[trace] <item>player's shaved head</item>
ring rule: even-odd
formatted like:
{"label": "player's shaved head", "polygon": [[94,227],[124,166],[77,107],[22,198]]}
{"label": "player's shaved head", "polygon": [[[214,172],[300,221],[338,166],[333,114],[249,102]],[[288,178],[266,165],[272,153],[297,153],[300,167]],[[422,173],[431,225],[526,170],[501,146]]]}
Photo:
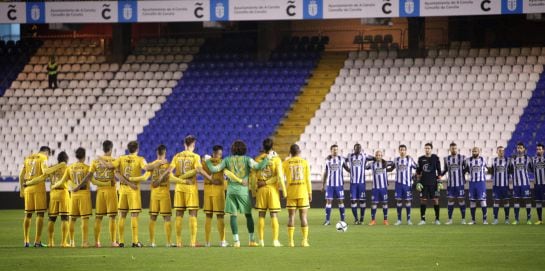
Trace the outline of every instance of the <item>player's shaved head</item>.
{"label": "player's shaved head", "polygon": [[383,153],[382,150],[376,150],[375,152],[375,156],[376,160],[382,160]]}
{"label": "player's shaved head", "polygon": [[358,143],[357,142],[354,146],[354,152],[357,154],[361,153],[361,149],[362,149],[360,144]]}
{"label": "player's shaved head", "polygon": [[106,154],[107,153],[111,152],[113,148],[113,144],[112,141],[108,140],[104,141],[102,145],[103,146],[103,150]]}
{"label": "player's shaved head", "polygon": [[68,161],[68,156],[66,152],[63,151],[59,153],[57,157],[58,163],[62,163],[63,162],[67,163]]}
{"label": "player's shaved head", "polygon": [[132,154],[137,152],[139,148],[139,145],[137,141],[132,141],[128,143],[127,148],[129,152],[130,153]]}
{"label": "player's shaved head", "polygon": [[268,138],[266,139],[262,142],[263,151],[264,150],[266,152],[270,152],[268,151],[272,150],[273,146],[273,140],[269,138]]}
{"label": "player's shaved head", "polygon": [[293,158],[294,157],[299,155],[301,151],[299,145],[295,144],[292,144],[290,147],[290,154]]}
{"label": "player's shaved head", "polygon": [[475,158],[479,156],[480,152],[480,148],[476,147],[473,147],[472,150],[472,156]]}
{"label": "player's shaved head", "polygon": [[242,141],[241,140],[238,140],[234,141],[231,147],[231,154],[233,155],[237,155],[241,156],[246,154],[247,150],[246,144]]}
{"label": "player's shaved head", "polygon": [[75,155],[77,159],[81,161],[85,159],[86,154],[86,150],[84,148],[80,147],[75,151]]}

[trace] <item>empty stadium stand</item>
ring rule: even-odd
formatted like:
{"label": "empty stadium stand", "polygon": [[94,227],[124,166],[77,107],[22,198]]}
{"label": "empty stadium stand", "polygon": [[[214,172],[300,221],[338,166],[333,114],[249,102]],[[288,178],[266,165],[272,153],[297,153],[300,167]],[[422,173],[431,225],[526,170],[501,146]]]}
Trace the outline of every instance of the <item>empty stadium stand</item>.
{"label": "empty stadium stand", "polygon": [[223,145],[227,155],[230,146],[235,139],[242,139],[248,144],[248,155],[255,155],[259,152],[262,140],[272,135],[276,127],[298,94],[315,65],[319,55],[317,47],[308,45],[296,47],[302,49],[289,52],[281,51],[273,53],[268,61],[259,61],[252,54],[255,50],[246,40],[221,40],[221,46],[213,42],[208,42],[190,64],[181,81],[174,88],[172,93],[155,116],[138,136],[138,140],[142,143],[142,153],[149,159],[155,158],[155,149],[159,143],[169,146],[168,157],[183,149],[183,138],[189,134],[195,135],[198,139],[196,152],[200,154],[211,153],[211,149],[215,144]]}
{"label": "empty stadium stand", "polygon": [[[463,153],[468,153],[472,146],[482,147],[484,156],[491,157],[498,145],[506,145],[526,108],[542,72],[545,61],[545,50],[539,47],[527,48],[459,48],[429,50],[427,58],[398,58],[396,51],[369,51],[351,52],[329,93],[302,135],[299,141],[312,166],[312,173],[322,173],[323,161],[329,152],[328,145],[338,143],[343,154],[348,154],[357,141],[368,153],[378,149],[385,150],[386,158],[393,158],[397,153],[397,146],[402,143],[408,146],[410,155],[417,156],[423,154],[423,144],[431,141],[440,157],[446,155],[449,143],[455,141]],[[541,92],[537,91],[528,112],[533,114],[537,104],[542,103]]]}

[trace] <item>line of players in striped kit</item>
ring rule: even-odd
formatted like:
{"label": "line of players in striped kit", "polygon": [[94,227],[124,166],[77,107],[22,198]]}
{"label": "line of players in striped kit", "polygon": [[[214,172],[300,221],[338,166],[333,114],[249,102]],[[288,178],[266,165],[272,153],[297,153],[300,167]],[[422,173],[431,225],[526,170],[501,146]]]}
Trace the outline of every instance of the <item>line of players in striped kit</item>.
{"label": "line of players in striped kit", "polygon": [[[365,170],[370,170],[373,176],[371,194],[372,209],[370,225],[376,225],[375,217],[378,205],[383,206],[384,224],[388,226],[388,172],[395,171],[395,196],[397,211],[397,225],[402,225],[402,211],[405,206],[407,223],[412,226],[411,211],[414,190],[418,191],[420,200],[421,219],[418,225],[426,224],[426,212],[428,201],[434,202],[435,224],[441,224],[439,217],[440,210],[439,205],[440,190],[443,189],[442,178],[448,173],[447,181],[448,217],[446,224],[452,224],[453,211],[457,202],[462,216],[461,224],[475,224],[477,204],[482,208],[483,224],[487,224],[486,177],[488,172],[491,176],[493,184],[492,192],[494,224],[498,224],[499,208],[503,206],[505,214],[505,224],[519,224],[519,213],[522,206],[526,208],[526,224],[531,224],[532,194],[538,218],[534,224],[542,224],[542,205],[545,198],[545,168],[544,145],[537,144],[535,157],[527,156],[524,143],[518,142],[516,154],[506,158],[503,146],[497,147],[497,155],[489,166],[477,147],[472,148],[470,158],[460,154],[455,143],[450,144],[449,155],[443,159],[444,168],[441,168],[440,158],[432,152],[434,146],[430,143],[425,144],[425,154],[415,162],[407,153],[407,147],[401,144],[398,149],[400,155],[391,161],[384,160],[382,151],[378,150],[373,156],[364,152],[359,144],[355,144],[353,152],[346,157],[340,157],[337,144],[330,147],[330,154],[326,159],[322,190],[326,199],[324,225],[329,225],[333,200],[337,200],[340,213],[340,220],[345,221],[343,169],[350,173],[350,203],[355,225],[363,224],[366,207]],[[466,177],[468,177],[468,196],[470,204],[471,220],[466,223]],[[511,199],[514,207],[514,221],[510,221]],[[532,191],[530,174],[534,174],[534,183]]]}

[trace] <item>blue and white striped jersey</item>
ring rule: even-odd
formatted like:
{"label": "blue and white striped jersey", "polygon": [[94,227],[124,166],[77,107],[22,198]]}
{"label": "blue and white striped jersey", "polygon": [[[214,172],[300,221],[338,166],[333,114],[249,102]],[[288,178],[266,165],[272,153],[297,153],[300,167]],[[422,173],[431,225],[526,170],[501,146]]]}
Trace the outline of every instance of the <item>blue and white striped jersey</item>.
{"label": "blue and white striped jersey", "polygon": [[466,160],[466,167],[467,165],[469,171],[470,177],[469,181],[472,182],[484,182],[486,179],[486,175],[487,167],[485,159],[480,156],[476,158],[471,157]]}
{"label": "blue and white striped jersey", "polygon": [[513,186],[523,186],[529,185],[529,178],[528,174],[531,168],[531,158],[526,155],[521,156],[515,156],[510,159],[510,168],[509,170],[513,177]]}
{"label": "blue and white striped jersey", "polygon": [[326,160],[326,168],[327,176],[326,185],[329,186],[343,186],[344,182],[343,181],[343,166],[345,162],[344,158],[340,156],[336,156]]}
{"label": "blue and white striped jersey", "polygon": [[508,169],[509,159],[504,157],[497,157],[493,159],[492,171],[493,185],[497,187],[507,187],[509,186]]}
{"label": "blue and white striped jersey", "polygon": [[367,162],[374,159],[374,157],[366,154],[367,153],[361,153],[359,154],[353,153],[349,154],[346,160],[350,168],[350,183],[354,184],[358,184],[365,183],[365,166]]}
{"label": "blue and white striped jersey", "polygon": [[534,173],[535,180],[535,184],[541,185],[545,185],[545,157],[543,156],[537,156],[533,158],[532,166]]}
{"label": "blue and white striped jersey", "polygon": [[447,186],[450,187],[465,186],[465,173],[464,173],[466,158],[464,155],[456,154],[458,155],[450,155],[444,158],[444,163],[445,167],[443,173],[444,174],[448,171],[448,177]]}
{"label": "blue and white striped jersey", "polygon": [[392,166],[393,166],[393,162],[389,161],[375,161],[366,165],[366,169],[371,169],[373,173],[373,184],[372,188],[375,189],[379,189],[386,188],[388,187],[387,168],[387,167]]}
{"label": "blue and white striped jersey", "polygon": [[409,186],[412,186],[412,177],[413,169],[417,169],[417,165],[415,161],[409,156],[404,156],[406,157],[399,157],[395,158],[393,163],[396,169],[396,183],[398,183]]}

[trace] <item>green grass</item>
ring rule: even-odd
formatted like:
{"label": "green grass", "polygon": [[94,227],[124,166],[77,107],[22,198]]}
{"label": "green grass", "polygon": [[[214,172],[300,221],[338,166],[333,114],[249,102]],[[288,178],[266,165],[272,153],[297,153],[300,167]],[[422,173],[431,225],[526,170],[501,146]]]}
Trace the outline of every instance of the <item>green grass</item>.
{"label": "green grass", "polygon": [[[334,226],[323,226],[323,209],[311,209],[310,214],[310,248],[271,247],[270,222],[266,221],[266,248],[245,248],[248,238],[243,217],[239,218],[243,248],[166,248],[161,217],[157,224],[157,248],[99,248],[43,248],[22,248],[22,224],[23,212],[19,210],[0,211],[0,256],[0,270],[40,269],[45,270],[59,269],[64,270],[174,270],[183,270],[187,268],[194,270],[277,270],[282,268],[288,270],[441,270],[544,270],[545,258],[542,254],[545,248],[545,225],[467,225],[383,226],[381,218],[375,227],[350,225],[346,233],[336,233]],[[140,218],[140,238],[146,245],[148,238],[148,215],[145,211]],[[286,222],[288,213],[284,210],[280,215],[280,242],[287,244]],[[204,243],[204,215],[199,212],[199,241]],[[184,218],[183,238],[186,243],[189,237],[187,219]],[[107,221],[103,221],[102,243],[107,244]],[[214,245],[219,244],[214,220],[212,240]],[[128,218],[125,232],[127,242],[130,242],[130,221]],[[60,225],[57,221],[55,242],[59,243]],[[77,244],[81,240],[79,221],[76,226]],[[295,234],[296,245],[300,242],[300,231],[297,226]],[[390,209],[390,223],[395,222],[395,209]],[[93,218],[91,218],[89,239],[93,240]],[[47,240],[47,227],[45,222],[42,240]],[[413,221],[417,221],[419,210],[413,210]],[[428,210],[428,220],[432,221],[433,210]],[[231,242],[231,231],[227,228],[227,239]],[[31,241],[34,235],[34,220],[32,221]],[[335,209],[333,213],[334,221],[339,215]],[[442,209],[442,216],[446,217],[446,210]],[[521,210],[521,217],[525,217],[525,210]],[[348,208],[347,218],[352,217]],[[383,217],[380,209],[377,217]],[[454,222],[460,223],[457,217]]]}

